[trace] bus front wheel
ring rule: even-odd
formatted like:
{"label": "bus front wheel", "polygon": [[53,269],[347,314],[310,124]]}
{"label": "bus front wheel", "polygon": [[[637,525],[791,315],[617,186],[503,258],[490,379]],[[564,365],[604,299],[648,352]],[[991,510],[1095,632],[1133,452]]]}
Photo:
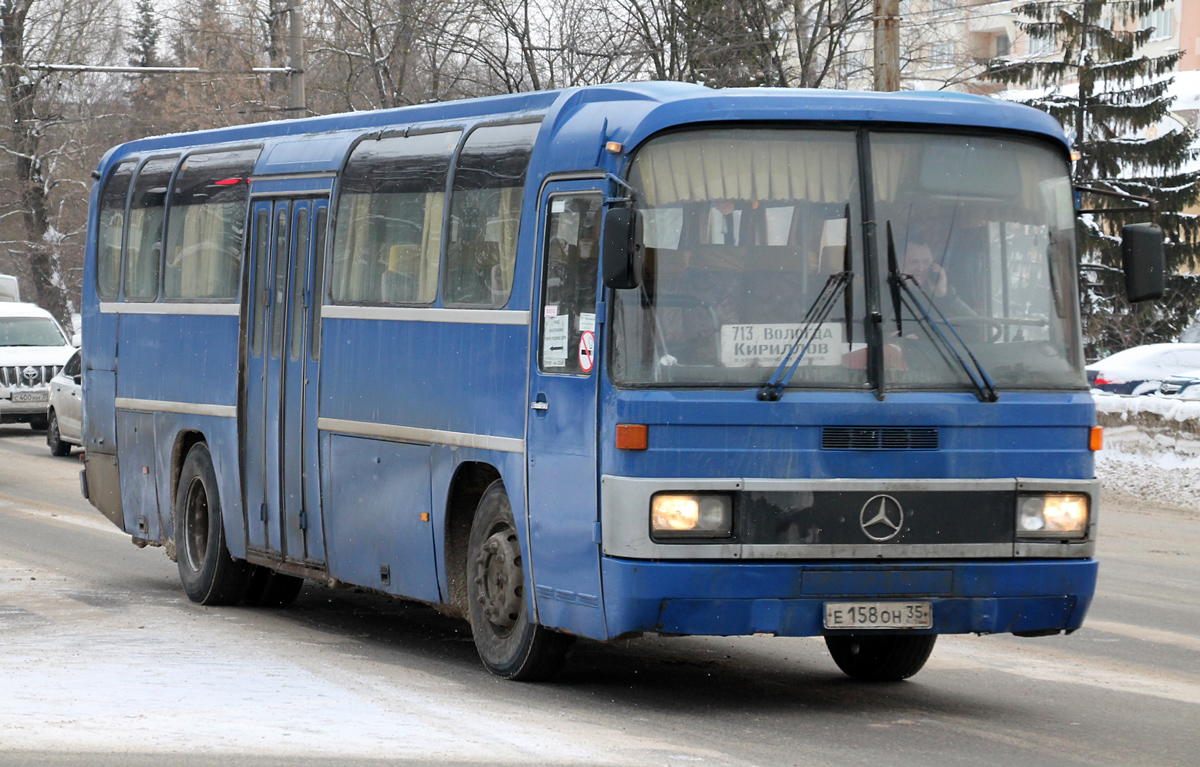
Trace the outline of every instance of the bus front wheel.
{"label": "bus front wheel", "polygon": [[551,677],[562,667],[572,638],[534,624],[528,616],[522,555],[510,502],[502,481],[497,479],[485,491],[478,505],[471,529],[467,557],[467,589],[469,618],[475,645],[483,663],[490,672],[503,678],[522,681],[537,681]]}
{"label": "bus front wheel", "polygon": [[937,638],[937,634],[922,635],[825,636],[825,640],[830,653],[838,667],[851,678],[861,681],[899,681],[915,675],[925,664],[931,653]]}
{"label": "bus front wheel", "polygon": [[205,444],[199,443],[192,447],[182,467],[175,499],[174,514],[175,540],[178,567],[182,584],[190,600],[205,605],[234,605],[243,597],[250,571],[249,563],[233,559],[227,548],[224,534],[218,486],[209,450]]}

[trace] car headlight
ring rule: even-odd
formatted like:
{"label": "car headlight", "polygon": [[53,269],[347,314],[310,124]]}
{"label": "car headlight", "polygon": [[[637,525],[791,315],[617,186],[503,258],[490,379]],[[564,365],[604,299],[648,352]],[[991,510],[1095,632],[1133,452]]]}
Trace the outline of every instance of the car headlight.
{"label": "car headlight", "polygon": [[1017,515],[1017,538],[1083,538],[1086,533],[1089,515],[1089,496],[1082,494],[1046,494],[1044,495],[1024,495],[1019,497]]}
{"label": "car headlight", "polygon": [[653,496],[651,503],[651,530],[653,538],[713,538],[728,537],[732,534],[733,502],[731,495],[710,493],[702,494],[687,494],[661,493]]}

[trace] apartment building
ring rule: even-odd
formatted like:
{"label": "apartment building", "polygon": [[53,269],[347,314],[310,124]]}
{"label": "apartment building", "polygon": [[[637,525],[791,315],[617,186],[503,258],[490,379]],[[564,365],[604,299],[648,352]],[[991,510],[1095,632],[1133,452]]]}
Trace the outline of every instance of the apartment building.
{"label": "apartment building", "polygon": [[[1022,4],[1022,0],[901,0],[902,55],[905,85],[915,89],[947,89],[986,92],[995,90],[997,86],[979,81],[977,76],[989,59],[1005,56],[1016,57],[1053,58],[1059,50],[1054,41],[1031,39],[1016,25],[1020,18],[1012,9]],[[1200,0],[1170,0],[1162,9],[1143,19],[1141,25],[1156,31],[1143,52],[1152,56],[1183,50],[1178,71],[1200,71]]]}

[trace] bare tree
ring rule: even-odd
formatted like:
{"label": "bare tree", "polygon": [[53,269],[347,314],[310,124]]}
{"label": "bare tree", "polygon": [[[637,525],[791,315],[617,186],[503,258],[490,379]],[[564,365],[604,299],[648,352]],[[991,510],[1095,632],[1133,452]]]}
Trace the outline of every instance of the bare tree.
{"label": "bare tree", "polygon": [[474,95],[462,90],[464,67],[479,45],[477,34],[478,0],[324,0],[309,6],[311,48],[308,67],[310,88],[317,92],[325,107],[337,110],[383,108]]}
{"label": "bare tree", "polygon": [[843,87],[863,65],[851,52],[851,43],[856,42],[855,31],[867,29],[873,10],[873,0],[790,0],[789,57],[788,84],[804,88]]}
{"label": "bare tree", "polygon": [[747,86],[844,87],[867,62],[853,50],[862,29],[869,29],[873,0],[621,0],[619,7],[636,51],[643,56],[645,75],[658,80],[688,80],[716,87]]}
{"label": "bare tree", "polygon": [[631,79],[643,68],[644,55],[629,49],[637,47],[637,38],[622,15],[584,0],[480,0],[481,14],[479,33],[481,43],[472,57],[481,69],[481,89],[496,92],[513,92],[559,88]]}
{"label": "bare tree", "polygon": [[[12,169],[12,177],[4,185],[11,190],[2,215],[21,219],[20,238],[7,243],[33,299],[65,322],[69,317],[74,286],[67,261],[81,264],[83,223],[79,207],[86,213],[86,164],[95,160],[94,152],[82,143],[85,133],[77,129],[87,110],[89,94],[67,75],[37,67],[41,62],[84,63],[109,60],[120,52],[120,36],[114,22],[118,18],[112,0],[0,0],[0,82],[6,117],[2,130],[7,134],[0,147]],[[63,258],[74,248],[75,258]]]}

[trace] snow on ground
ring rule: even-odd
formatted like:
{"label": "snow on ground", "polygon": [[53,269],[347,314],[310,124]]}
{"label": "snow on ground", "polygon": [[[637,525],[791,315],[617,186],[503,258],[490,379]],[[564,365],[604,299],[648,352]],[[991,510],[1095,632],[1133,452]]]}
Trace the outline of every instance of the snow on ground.
{"label": "snow on ground", "polygon": [[1105,428],[1105,446],[1096,458],[1096,472],[1105,491],[1143,498],[1178,508],[1200,509],[1200,401],[1186,401],[1155,396],[1130,397],[1093,392],[1099,421]]}

